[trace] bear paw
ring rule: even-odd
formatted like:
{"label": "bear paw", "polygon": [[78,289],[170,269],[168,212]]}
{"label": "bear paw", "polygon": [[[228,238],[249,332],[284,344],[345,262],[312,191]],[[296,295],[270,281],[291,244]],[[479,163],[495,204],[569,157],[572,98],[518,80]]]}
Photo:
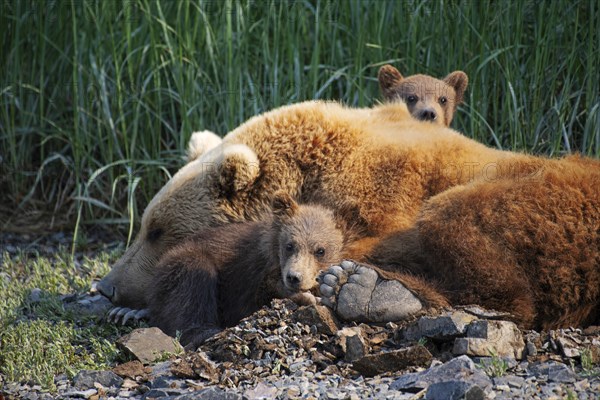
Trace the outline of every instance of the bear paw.
{"label": "bear paw", "polygon": [[381,279],[375,270],[351,261],[343,261],[340,265],[332,266],[321,274],[319,278],[321,296],[321,302],[334,310],[344,320],[368,322],[384,322],[401,320],[421,310],[424,306],[414,294],[398,281]]}
{"label": "bear paw", "polygon": [[125,325],[130,318],[138,324],[141,320],[147,320],[149,316],[149,310],[145,309],[140,310],[132,309],[124,307],[114,307],[109,313],[107,317],[108,321],[117,324],[122,317],[121,325]]}

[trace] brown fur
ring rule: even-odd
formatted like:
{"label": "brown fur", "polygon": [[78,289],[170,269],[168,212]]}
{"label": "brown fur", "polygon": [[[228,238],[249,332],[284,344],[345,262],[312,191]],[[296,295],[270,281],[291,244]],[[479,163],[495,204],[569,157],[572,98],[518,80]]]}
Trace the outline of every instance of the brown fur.
{"label": "brown fur", "polygon": [[273,217],[261,222],[236,223],[208,229],[173,249],[163,258],[157,268],[153,284],[147,294],[152,324],[173,336],[179,331],[183,333],[181,340],[184,344],[197,345],[216,330],[236,323],[275,297],[288,297],[304,299],[301,293],[316,290],[316,276],[323,270],[346,256],[345,246],[356,235],[344,221],[344,217],[318,205],[297,205],[289,196],[276,195]]}
{"label": "brown fur", "polygon": [[383,65],[378,72],[378,79],[384,99],[389,102],[401,100],[406,103],[412,116],[418,119],[449,126],[458,106],[462,103],[464,94],[468,84],[468,77],[463,71],[453,71],[442,80],[426,75],[417,74],[404,78],[397,69],[390,65]]}
{"label": "brown fur", "polygon": [[350,247],[359,254],[369,253],[373,263],[391,268],[413,290],[433,304],[476,302],[522,314],[519,319],[525,325],[545,326],[584,323],[597,319],[599,254],[598,233],[598,162],[582,158],[554,160],[488,148],[438,124],[425,124],[414,120],[403,103],[388,103],[371,109],[350,109],[335,103],[309,102],[283,107],[253,118],[226,136],[221,144],[183,167],[147,206],[136,241],[98,286],[115,304],[144,308],[159,257],[182,240],[209,227],[235,222],[265,220],[276,192],[283,189],[302,202],[317,203],[334,210],[349,202],[356,204],[356,213],[367,225]]}
{"label": "brown fur", "polygon": [[[389,279],[398,279],[431,305],[456,304],[477,304],[493,309],[511,312],[522,327],[542,329],[571,326],[583,326],[598,322],[600,297],[600,163],[582,159],[572,158],[557,162],[548,163],[541,173],[528,177],[504,177],[491,181],[480,181],[442,193],[426,202],[408,241],[406,233],[393,235],[376,249],[371,262],[378,264],[388,264],[393,261],[395,273],[383,272],[383,276]],[[421,282],[406,282],[415,275],[421,277]],[[432,283],[441,297],[431,296]]]}

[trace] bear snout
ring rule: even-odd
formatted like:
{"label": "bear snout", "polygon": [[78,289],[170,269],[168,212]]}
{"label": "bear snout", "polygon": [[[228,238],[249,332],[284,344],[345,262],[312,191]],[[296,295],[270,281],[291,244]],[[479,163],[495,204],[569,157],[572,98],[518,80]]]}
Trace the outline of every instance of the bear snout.
{"label": "bear snout", "polygon": [[428,108],[419,112],[418,117],[418,119],[425,121],[435,121],[437,118],[437,114],[434,109]]}
{"label": "bear snout", "polygon": [[286,286],[291,289],[298,290],[300,289],[302,282],[303,278],[301,273],[294,271],[289,271],[286,277]]}

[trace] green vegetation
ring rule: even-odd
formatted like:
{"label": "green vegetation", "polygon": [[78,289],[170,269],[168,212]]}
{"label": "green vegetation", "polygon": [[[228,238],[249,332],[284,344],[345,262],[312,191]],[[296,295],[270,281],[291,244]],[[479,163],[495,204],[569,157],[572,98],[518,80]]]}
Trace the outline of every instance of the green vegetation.
{"label": "green vegetation", "polygon": [[501,377],[505,375],[509,368],[509,364],[506,360],[499,356],[495,350],[490,350],[489,358],[482,359],[482,360],[478,365],[488,376],[492,378],[497,377]]}
{"label": "green vegetation", "polygon": [[[65,308],[60,295],[88,290],[91,280],[107,273],[111,262],[117,259],[115,255],[103,255],[98,258],[86,260],[75,272],[64,249],[53,258],[30,258],[24,255],[10,260],[6,252],[3,257],[0,272],[0,354],[0,375],[8,382],[33,381],[50,390],[54,389],[54,376],[65,373],[72,378],[80,369],[106,369],[122,357],[114,344],[116,338],[131,330],[131,328],[118,328],[86,314]],[[32,299],[31,292],[35,288],[41,289],[40,299]]]}
{"label": "green vegetation", "polygon": [[553,155],[574,151],[597,156],[600,151],[600,11],[597,1],[582,0],[545,2],[523,1],[398,1],[394,0],[200,1],[39,1],[1,0],[0,29],[3,33],[0,48],[0,214],[3,228],[47,226],[54,228],[106,224],[131,235],[140,209],[179,165],[190,133],[206,128],[223,134],[254,114],[285,104],[310,99],[338,99],[350,105],[369,106],[379,99],[375,75],[380,65],[391,62],[406,74],[422,72],[441,77],[454,69],[463,69],[471,78],[466,100],[453,125],[465,134],[490,145]]}

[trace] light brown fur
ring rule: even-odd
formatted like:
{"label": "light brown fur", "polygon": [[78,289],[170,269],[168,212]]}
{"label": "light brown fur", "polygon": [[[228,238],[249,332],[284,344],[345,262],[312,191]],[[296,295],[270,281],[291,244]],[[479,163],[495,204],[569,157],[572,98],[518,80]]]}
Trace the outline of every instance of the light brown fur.
{"label": "light brown fur", "polygon": [[401,100],[406,103],[409,111],[414,118],[449,126],[453,118],[457,108],[462,102],[468,83],[468,76],[463,71],[454,71],[441,80],[427,75],[418,74],[407,77],[403,77],[397,69],[390,65],[385,65],[380,68],[378,75],[379,84],[385,101],[390,102]]}
{"label": "light brown fur", "polygon": [[[586,322],[595,319],[599,301],[597,292],[598,250],[598,162],[580,158],[554,160],[488,148],[438,124],[425,123],[412,119],[404,103],[389,103],[369,109],[350,109],[335,103],[307,102],[277,109],[251,119],[227,135],[219,145],[183,167],[155,197],[146,209],[136,241],[98,287],[117,304],[143,308],[159,257],[183,239],[212,226],[264,219],[269,212],[274,194],[282,189],[301,201],[321,204],[333,210],[351,202],[367,228],[352,245],[352,251],[359,255],[369,253],[375,265],[388,266],[415,292],[435,303],[460,303],[468,300],[494,306],[504,304],[514,312],[524,311],[520,319],[525,324],[541,325]],[[553,300],[543,297],[543,302],[520,296],[509,286],[524,281],[527,289],[547,291]],[[560,265],[545,257],[530,254],[552,254],[552,248],[561,249]],[[568,296],[549,289],[545,283],[557,278]],[[555,319],[543,308],[552,304],[565,315]],[[554,237],[549,231],[553,226],[565,231]]]}

